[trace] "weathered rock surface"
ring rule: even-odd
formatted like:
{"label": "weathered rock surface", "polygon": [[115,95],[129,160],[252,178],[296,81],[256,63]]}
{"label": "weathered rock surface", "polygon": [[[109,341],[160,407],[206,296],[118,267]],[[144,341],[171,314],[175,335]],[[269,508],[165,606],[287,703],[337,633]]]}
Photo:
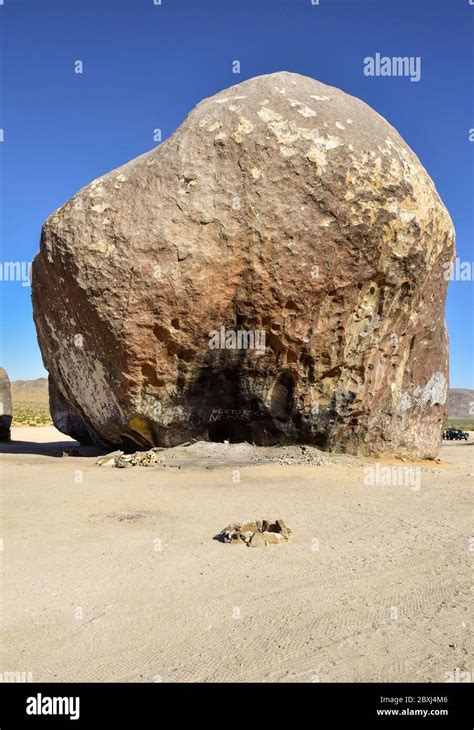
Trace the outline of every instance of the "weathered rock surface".
{"label": "weathered rock surface", "polygon": [[61,432],[69,435],[83,444],[97,444],[102,446],[107,443],[102,441],[99,435],[95,433],[92,428],[87,426],[86,422],[82,418],[79,412],[63,395],[50,375],[48,379],[49,397],[49,406],[54,425]]}
{"label": "weathered rock surface", "polygon": [[[164,144],[89,184],[46,221],[33,270],[33,305],[40,346],[56,394],[52,401],[53,418],[61,431],[119,448],[170,446],[192,438],[246,440],[261,444],[303,442],[357,454],[394,454],[431,457],[438,453],[447,403],[448,347],[444,310],[447,281],[443,275],[455,252],[452,222],[424,168],[393,127],[362,101],[306,77],[284,72],[251,79],[201,102]],[[239,341],[240,349],[210,349],[210,332],[255,333],[255,340]],[[61,399],[63,418],[54,405]]]}
{"label": "weathered rock surface", "polygon": [[0,367],[0,441],[9,441],[11,437],[11,426],[13,409],[12,408],[12,403],[10,383],[6,370]]}

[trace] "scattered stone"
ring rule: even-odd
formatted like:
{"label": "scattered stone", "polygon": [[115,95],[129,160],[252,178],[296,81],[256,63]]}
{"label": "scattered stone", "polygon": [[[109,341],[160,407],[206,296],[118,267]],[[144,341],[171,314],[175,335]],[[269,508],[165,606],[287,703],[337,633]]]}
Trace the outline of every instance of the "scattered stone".
{"label": "scattered stone", "polygon": [[248,531],[253,532],[257,532],[259,529],[256,522],[246,522],[248,523],[243,523],[240,527],[241,531],[244,532]]}
{"label": "scattered stone", "polygon": [[163,463],[165,459],[164,454],[160,453],[162,449],[154,448],[147,451],[140,451],[130,454],[126,454],[122,451],[118,450],[101,457],[96,460],[96,465],[102,466],[107,465],[114,466],[118,468],[127,468],[138,465],[145,467]]}
{"label": "scattered stone", "polygon": [[262,535],[266,544],[280,544],[287,541],[287,538],[282,533],[278,533],[273,531],[264,531]]}
{"label": "scattered stone", "polygon": [[153,448],[147,451],[140,451],[130,454],[119,456],[115,461],[115,466],[121,468],[129,466],[150,466],[156,464],[160,464],[164,462],[165,456],[161,453],[161,449],[157,448]]}
{"label": "scattered stone", "polygon": [[118,450],[105,455],[100,457],[96,460],[95,464],[99,466],[110,465],[115,465],[115,459],[122,456],[124,452],[119,450]]}
{"label": "scattered stone", "polygon": [[243,546],[246,544],[246,540],[244,535],[239,531],[234,531],[229,534],[229,539],[232,545]]}
{"label": "scattered stone", "polygon": [[64,457],[82,456],[81,455],[80,450],[76,448],[71,448],[73,449],[67,449],[63,450],[62,455]]}
{"label": "scattered stone", "polygon": [[242,523],[232,523],[222,530],[217,537],[222,542],[228,543],[233,545],[253,547],[260,547],[271,544],[282,544],[288,541],[292,531],[287,527],[283,521],[279,519],[273,522],[269,520],[255,521],[250,521]]}
{"label": "scattered stone", "polygon": [[301,446],[300,449],[300,453],[294,453],[294,451],[287,449],[281,454],[272,458],[272,462],[284,465],[288,465],[292,466],[297,465],[322,466],[328,463],[326,458],[317,449]]}
{"label": "scattered stone", "polygon": [[12,408],[12,404],[10,383],[7,372],[4,368],[0,368],[0,441],[10,441],[11,437]]}
{"label": "scattered stone", "polygon": [[128,468],[132,468],[133,464],[128,460],[123,459],[123,457],[118,457],[114,462],[114,466],[117,468],[122,468],[120,469]]}
{"label": "scattered stone", "polygon": [[288,538],[289,536],[289,531],[285,524],[283,520],[277,520],[276,523],[276,528],[275,532],[281,534],[283,537]]}
{"label": "scattered stone", "polygon": [[261,532],[257,531],[256,530],[248,541],[248,546],[253,548],[258,547],[264,547],[266,544],[264,536]]}

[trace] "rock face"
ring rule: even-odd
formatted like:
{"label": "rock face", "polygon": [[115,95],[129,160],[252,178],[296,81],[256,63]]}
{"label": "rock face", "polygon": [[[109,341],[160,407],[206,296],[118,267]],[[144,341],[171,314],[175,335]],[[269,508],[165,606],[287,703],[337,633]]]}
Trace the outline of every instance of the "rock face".
{"label": "rock face", "polygon": [[56,385],[54,380],[50,374],[48,379],[49,397],[49,407],[52,419],[55,426],[58,430],[70,436],[83,444],[96,444],[102,446],[106,446],[107,442],[102,439],[99,434],[94,431],[92,427],[87,425],[86,421],[82,417],[80,413],[63,395],[60,389]]}
{"label": "rock face", "polygon": [[438,451],[447,403],[448,345],[444,314],[447,266],[455,254],[452,222],[424,168],[393,127],[362,101],[309,78],[284,72],[251,79],[200,103],[165,143],[89,184],[46,221],[33,270],[33,307],[40,345],[53,387],[52,414],[60,430],[114,447],[127,448],[174,445],[190,438],[248,440],[260,444],[303,442],[357,454],[394,454],[433,458]]}
{"label": "rock face", "polygon": [[7,372],[4,368],[0,368],[0,441],[9,441],[11,437],[11,431],[10,431],[12,419],[12,404],[10,384]]}

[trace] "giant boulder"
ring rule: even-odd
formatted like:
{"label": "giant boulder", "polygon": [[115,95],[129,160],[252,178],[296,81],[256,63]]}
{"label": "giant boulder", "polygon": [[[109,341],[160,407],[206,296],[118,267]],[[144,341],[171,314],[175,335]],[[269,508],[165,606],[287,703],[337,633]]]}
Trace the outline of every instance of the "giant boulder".
{"label": "giant boulder", "polygon": [[5,369],[0,367],[0,441],[10,441],[11,437],[12,409],[11,387],[8,375]]}
{"label": "giant boulder", "polygon": [[[393,127],[365,103],[339,90],[300,75],[283,72],[250,79],[199,103],[167,142],[85,186],[45,222],[33,272],[33,305],[40,346],[54,388],[53,416],[63,431],[106,445],[129,448],[176,444],[190,438],[248,440],[258,444],[302,442],[356,454],[394,454],[433,458],[438,451],[447,403],[448,345],[444,311],[447,283],[446,270],[454,255],[454,227],[427,172]],[[55,416],[54,403],[60,403],[62,417]]]}

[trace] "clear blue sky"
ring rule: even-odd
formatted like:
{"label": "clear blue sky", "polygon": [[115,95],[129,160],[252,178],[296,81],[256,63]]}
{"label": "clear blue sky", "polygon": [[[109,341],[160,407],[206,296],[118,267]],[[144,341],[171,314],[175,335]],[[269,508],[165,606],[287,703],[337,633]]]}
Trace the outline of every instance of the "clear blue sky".
{"label": "clear blue sky", "polygon": [[[473,97],[474,7],[466,0],[320,0],[319,7],[308,0],[162,0],[161,7],[152,0],[5,0],[0,9],[2,48],[0,128],[5,129],[1,149],[1,261],[30,261],[38,250],[41,225],[46,217],[89,181],[155,146],[153,130],[160,127],[167,138],[198,101],[230,85],[258,74],[286,70],[308,75],[363,99],[393,124],[424,163],[457,227],[457,253],[462,261],[473,262],[474,141],[469,142],[469,129],[474,128]],[[0,361],[14,380],[44,376],[31,311],[31,290],[17,281],[0,283],[2,351]],[[473,280],[450,283],[447,314],[451,343],[451,387],[474,387],[472,362],[473,340]],[[387,56],[421,56],[422,74],[418,83],[402,78],[363,76],[363,59],[378,52]],[[83,75],[74,73],[74,61],[83,61]],[[240,60],[241,74],[232,73],[232,61]]]}

